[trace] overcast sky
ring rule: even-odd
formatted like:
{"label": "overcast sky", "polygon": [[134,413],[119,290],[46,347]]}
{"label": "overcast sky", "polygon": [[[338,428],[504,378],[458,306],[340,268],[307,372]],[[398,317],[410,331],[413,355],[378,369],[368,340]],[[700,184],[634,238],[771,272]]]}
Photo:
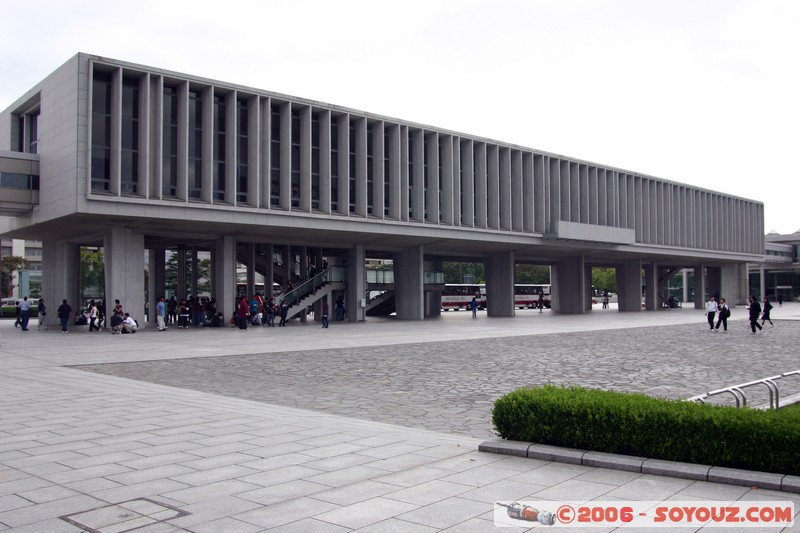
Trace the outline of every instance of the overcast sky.
{"label": "overcast sky", "polygon": [[457,0],[406,0],[398,2],[332,0],[228,1],[143,0],[117,3],[104,0],[0,0],[0,110],[79,51],[298,96],[531,147],[764,202],[766,229],[788,234],[800,228],[800,202],[797,155],[800,143],[800,0]]}

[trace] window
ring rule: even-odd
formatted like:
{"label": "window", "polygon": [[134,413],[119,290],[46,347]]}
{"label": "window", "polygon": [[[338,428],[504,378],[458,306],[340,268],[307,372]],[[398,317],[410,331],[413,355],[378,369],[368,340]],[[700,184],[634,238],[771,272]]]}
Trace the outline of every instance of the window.
{"label": "window", "polygon": [[373,134],[374,124],[368,123],[367,126],[367,214],[369,215],[373,214],[373,200],[374,178],[374,172],[373,163],[374,159]]}
{"label": "window", "polygon": [[245,100],[237,100],[237,109],[238,117],[237,126],[238,130],[237,163],[237,202],[242,203],[247,203],[248,186],[248,106]]}
{"label": "window", "polygon": [[338,193],[339,171],[339,152],[338,154],[339,136],[338,131],[339,131],[337,119],[333,119],[331,123],[331,179],[330,183],[331,189],[331,208],[332,212],[339,212]]}
{"label": "window", "polygon": [[139,80],[134,78],[124,78],[122,87],[121,146],[121,193],[134,194],[138,192],[139,156]]}
{"label": "window", "polygon": [[177,189],[178,173],[177,169],[178,161],[178,99],[177,90],[172,87],[165,86],[163,90],[163,145],[162,168],[162,197],[173,198],[177,197]]}
{"label": "window", "polygon": [[355,122],[351,120],[349,126],[349,145],[348,149],[349,163],[349,213],[355,213],[356,209],[356,166],[357,162],[356,155],[356,126]]}
{"label": "window", "polygon": [[270,177],[270,205],[275,206],[280,206],[280,174],[281,168],[280,145],[280,107],[277,105],[272,105],[271,110],[271,121],[270,128],[271,134],[271,145],[270,158],[271,162]]}
{"label": "window", "polygon": [[214,197],[215,200],[225,200],[226,156],[226,111],[225,96],[214,95],[214,126],[213,149],[214,167],[213,165]]}
{"label": "window", "polygon": [[312,113],[311,147],[311,208],[318,210],[320,207],[320,136],[319,113]]}
{"label": "window", "polygon": [[390,161],[389,157],[390,151],[390,144],[391,140],[388,126],[384,131],[384,216],[389,216],[390,210]]}
{"label": "window", "polygon": [[202,165],[203,159],[202,125],[203,121],[202,96],[201,92],[197,90],[190,90],[189,95],[189,118],[188,169],[189,198],[196,199],[202,198],[203,176],[203,169]]}
{"label": "window", "polygon": [[91,165],[91,188],[93,192],[108,192],[110,188],[110,160],[111,138],[111,75],[106,72],[95,72],[93,77],[92,94],[92,134],[91,142],[92,146]]}
{"label": "window", "polygon": [[296,109],[292,109],[291,114],[291,186],[292,190],[291,203],[292,208],[300,208],[300,176],[301,172],[300,167],[301,152],[300,147],[300,138],[301,134],[300,127],[300,112]]}

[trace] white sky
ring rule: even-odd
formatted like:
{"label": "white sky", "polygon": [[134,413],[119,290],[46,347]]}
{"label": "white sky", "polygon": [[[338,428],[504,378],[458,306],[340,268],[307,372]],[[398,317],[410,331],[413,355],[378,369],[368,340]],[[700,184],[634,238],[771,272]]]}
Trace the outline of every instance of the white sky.
{"label": "white sky", "polygon": [[106,0],[0,0],[0,110],[79,51],[325,102],[526,146],[761,201],[765,203],[765,229],[788,234],[800,228],[797,155],[800,142],[800,0],[406,0],[388,3],[377,0],[192,0],[143,0],[117,3]]}

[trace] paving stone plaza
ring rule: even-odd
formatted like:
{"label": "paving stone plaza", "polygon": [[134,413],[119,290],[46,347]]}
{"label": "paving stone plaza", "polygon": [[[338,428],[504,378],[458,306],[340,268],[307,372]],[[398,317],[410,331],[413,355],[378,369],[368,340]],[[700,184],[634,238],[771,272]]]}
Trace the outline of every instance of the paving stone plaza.
{"label": "paving stone plaza", "polygon": [[[513,318],[470,318],[467,313],[446,313],[438,320],[416,321],[370,320],[356,324],[333,322],[327,331],[312,323],[273,328],[142,331],[134,335],[90,334],[75,326],[67,336],[56,330],[22,332],[5,319],[0,326],[0,531],[139,531],[146,532],[353,531],[493,531],[493,503],[510,500],[789,500],[800,510],[800,494],[505,456],[476,451],[480,443],[493,437],[490,406],[497,397],[517,387],[552,382],[637,391],[676,398],[800,368],[800,304],[787,304],[773,311],[775,326],[753,336],[746,327],[743,308],[736,308],[727,333],[709,333],[702,311],[686,309],[641,313],[596,310],[584,316],[521,311]],[[800,377],[780,383],[783,396],[800,391]],[[753,390],[752,403],[764,400]]]}

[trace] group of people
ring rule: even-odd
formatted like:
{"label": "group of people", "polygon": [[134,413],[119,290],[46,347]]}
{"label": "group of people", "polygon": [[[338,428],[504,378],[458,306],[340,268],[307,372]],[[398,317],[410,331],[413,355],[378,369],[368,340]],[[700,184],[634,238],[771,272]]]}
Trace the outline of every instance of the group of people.
{"label": "group of people", "polygon": [[[723,327],[723,331],[727,333],[727,321],[731,314],[730,309],[724,298],[720,298],[717,303],[715,296],[711,296],[706,305],[706,315],[710,331],[718,332],[721,324]],[[774,325],[771,319],[771,311],[773,307],[768,297],[764,298],[763,308],[755,296],[749,296],[748,315],[751,331],[754,335],[757,329],[762,330],[766,322],[769,322],[772,327]]]}

